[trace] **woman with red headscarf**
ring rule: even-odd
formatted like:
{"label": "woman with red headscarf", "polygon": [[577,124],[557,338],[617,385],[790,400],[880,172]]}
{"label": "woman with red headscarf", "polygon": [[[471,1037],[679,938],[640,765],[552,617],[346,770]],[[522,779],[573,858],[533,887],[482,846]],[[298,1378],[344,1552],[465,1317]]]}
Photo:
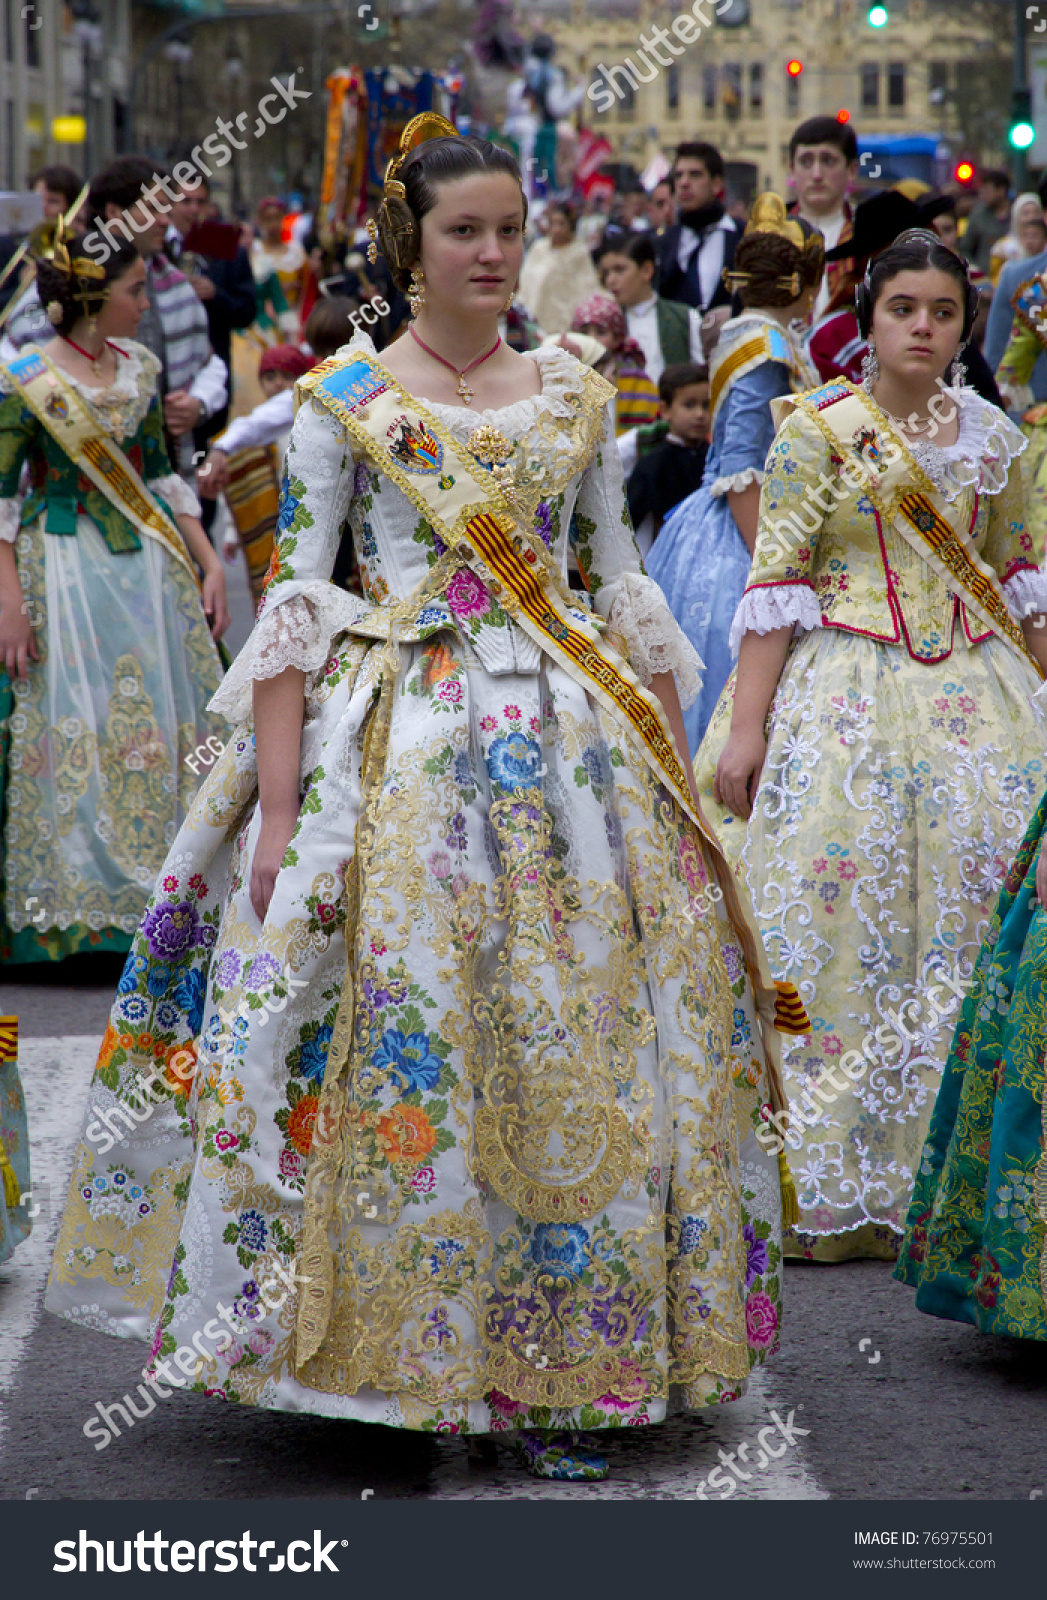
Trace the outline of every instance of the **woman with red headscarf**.
{"label": "woman with red headscarf", "polygon": [[579,304],[572,319],[571,331],[595,337],[605,348],[607,354],[595,363],[595,370],[616,385],[618,392],[616,404],[616,433],[620,435],[628,430],[657,419],[661,410],[657,389],[646,372],[644,354],[638,343],[628,335],[625,315],[611,295],[598,292],[590,295]]}

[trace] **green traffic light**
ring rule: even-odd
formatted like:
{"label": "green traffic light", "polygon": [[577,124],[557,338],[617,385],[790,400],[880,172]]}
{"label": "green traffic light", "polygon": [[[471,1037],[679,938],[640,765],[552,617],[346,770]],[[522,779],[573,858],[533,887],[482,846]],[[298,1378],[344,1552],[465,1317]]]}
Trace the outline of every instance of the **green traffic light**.
{"label": "green traffic light", "polygon": [[1029,122],[1018,122],[1009,131],[1009,142],[1014,148],[1023,150],[1029,148],[1035,141],[1035,129]]}
{"label": "green traffic light", "polygon": [[867,17],[869,25],[875,28],[881,28],[885,26],[889,19],[889,14],[887,8],[882,5],[875,5],[870,8]]}

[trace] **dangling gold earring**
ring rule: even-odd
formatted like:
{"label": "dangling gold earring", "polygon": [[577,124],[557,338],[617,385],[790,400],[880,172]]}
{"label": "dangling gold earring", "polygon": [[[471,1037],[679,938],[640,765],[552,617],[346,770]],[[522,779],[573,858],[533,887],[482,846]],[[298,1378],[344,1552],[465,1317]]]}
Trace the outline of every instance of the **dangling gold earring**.
{"label": "dangling gold earring", "polygon": [[378,237],[376,221],[372,217],[367,224],[367,232],[370,241],[366,252],[368,261],[372,264],[375,264],[377,260],[377,241]]}
{"label": "dangling gold earring", "polygon": [[508,312],[512,305],[515,297],[515,288],[510,294],[507,300],[502,307],[502,312]]}
{"label": "dangling gold earring", "polygon": [[408,299],[411,311],[412,317],[416,318],[425,302],[424,291],[424,277],[420,265],[416,264],[411,273],[411,283],[408,292]]}

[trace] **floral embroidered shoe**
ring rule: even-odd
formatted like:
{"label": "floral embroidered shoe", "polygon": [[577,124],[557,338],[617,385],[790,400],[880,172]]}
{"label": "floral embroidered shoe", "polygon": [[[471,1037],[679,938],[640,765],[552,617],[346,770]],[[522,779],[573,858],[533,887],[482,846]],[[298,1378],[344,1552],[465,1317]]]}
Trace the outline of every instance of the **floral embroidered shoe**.
{"label": "floral embroidered shoe", "polygon": [[518,1459],[532,1477],[564,1481],[602,1481],[608,1474],[607,1458],[592,1447],[595,1442],[591,1434],[543,1431],[521,1431],[509,1442]]}

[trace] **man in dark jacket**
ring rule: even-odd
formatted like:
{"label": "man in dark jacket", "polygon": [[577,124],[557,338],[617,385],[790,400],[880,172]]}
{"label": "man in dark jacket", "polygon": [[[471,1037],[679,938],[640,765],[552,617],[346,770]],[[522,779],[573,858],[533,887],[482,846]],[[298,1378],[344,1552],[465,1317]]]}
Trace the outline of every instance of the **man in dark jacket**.
{"label": "man in dark jacket", "polygon": [[673,191],[679,220],[665,229],[659,240],[659,268],[657,291],[664,299],[682,302],[704,313],[729,305],[731,297],[722,280],[722,271],[732,266],[739,233],[724,204],[724,163],[718,150],[710,144],[693,142],[678,146],[672,170]]}

